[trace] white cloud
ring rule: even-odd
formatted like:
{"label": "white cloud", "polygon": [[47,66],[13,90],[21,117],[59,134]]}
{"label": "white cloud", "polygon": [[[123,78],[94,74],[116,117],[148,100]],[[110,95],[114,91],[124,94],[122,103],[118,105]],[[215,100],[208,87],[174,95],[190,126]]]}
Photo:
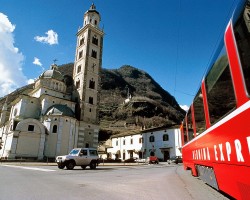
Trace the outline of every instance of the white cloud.
{"label": "white cloud", "polygon": [[41,63],[39,58],[35,57],[34,58],[33,64],[41,67],[42,72],[45,70],[43,66],[42,67],[42,63]]}
{"label": "white cloud", "polygon": [[180,105],[180,106],[183,110],[188,111],[189,107],[190,106],[184,105]]}
{"label": "white cloud", "polygon": [[22,70],[22,66],[24,59],[24,55],[20,52],[19,52],[18,48],[14,46],[14,37],[13,33],[15,29],[15,25],[14,25],[9,21],[8,16],[7,16],[2,13],[0,13],[0,75],[1,73],[0,80],[0,97],[5,95],[22,86],[26,84],[27,84],[27,79],[23,74]]}
{"label": "white cloud", "polygon": [[58,34],[52,30],[48,30],[48,32],[44,33],[48,35],[46,36],[35,36],[34,39],[39,42],[46,43],[50,45],[58,44]]}
{"label": "white cloud", "polygon": [[33,64],[35,65],[42,66],[42,63],[41,63],[39,58],[35,57],[34,58]]}
{"label": "white cloud", "polygon": [[35,82],[35,79],[28,79],[27,82],[27,84],[31,84]]}

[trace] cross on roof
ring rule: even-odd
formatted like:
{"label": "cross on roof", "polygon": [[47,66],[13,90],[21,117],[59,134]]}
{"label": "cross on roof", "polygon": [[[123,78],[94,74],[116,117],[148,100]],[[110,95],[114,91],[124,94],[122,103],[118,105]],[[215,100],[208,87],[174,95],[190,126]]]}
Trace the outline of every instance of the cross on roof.
{"label": "cross on roof", "polygon": [[56,64],[56,61],[59,61],[56,59],[53,60],[54,63],[52,64]]}

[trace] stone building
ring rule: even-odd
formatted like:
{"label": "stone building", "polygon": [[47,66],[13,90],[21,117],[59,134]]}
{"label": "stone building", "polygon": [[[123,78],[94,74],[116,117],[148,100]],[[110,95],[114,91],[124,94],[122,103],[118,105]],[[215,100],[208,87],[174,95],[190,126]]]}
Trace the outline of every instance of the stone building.
{"label": "stone building", "polygon": [[[0,140],[2,140],[2,148],[0,151],[0,157],[9,159],[22,158],[42,159],[47,158],[53,158],[58,155],[67,154],[73,147],[97,147],[98,143],[99,123],[99,112],[98,114],[100,73],[102,62],[103,31],[99,27],[100,15],[93,3],[88,11],[85,12],[83,26],[77,33],[77,41],[73,77],[63,76],[58,69],[57,65],[54,63],[49,70],[43,72],[35,82],[33,88],[25,91],[12,101],[9,101],[9,96],[5,97],[5,102],[1,111],[0,124]],[[71,78],[73,84],[69,84]]]}

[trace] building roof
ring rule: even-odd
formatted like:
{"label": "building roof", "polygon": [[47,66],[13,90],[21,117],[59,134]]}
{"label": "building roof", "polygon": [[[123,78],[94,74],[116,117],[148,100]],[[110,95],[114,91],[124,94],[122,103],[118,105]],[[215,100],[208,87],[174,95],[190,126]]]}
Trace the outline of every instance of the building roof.
{"label": "building roof", "polygon": [[154,132],[163,130],[172,129],[179,129],[180,127],[180,125],[176,124],[170,124],[172,125],[167,125],[159,127],[149,128],[151,129],[137,130],[132,130],[119,133],[111,136],[110,138],[113,138],[122,137],[134,135],[146,133],[150,132]]}
{"label": "building roof", "polygon": [[64,78],[62,74],[57,70],[58,68],[56,64],[52,64],[54,65],[51,65],[51,69],[47,70],[40,75],[39,78],[51,78],[61,81],[63,81]]}
{"label": "building roof", "polygon": [[45,114],[46,115],[60,115],[64,116],[75,117],[75,116],[74,112],[66,105],[56,104],[48,108]]}
{"label": "building roof", "polygon": [[87,12],[85,13],[94,12],[98,14],[100,13],[96,10],[96,7],[93,2],[91,6],[90,6],[89,10],[85,11]]}

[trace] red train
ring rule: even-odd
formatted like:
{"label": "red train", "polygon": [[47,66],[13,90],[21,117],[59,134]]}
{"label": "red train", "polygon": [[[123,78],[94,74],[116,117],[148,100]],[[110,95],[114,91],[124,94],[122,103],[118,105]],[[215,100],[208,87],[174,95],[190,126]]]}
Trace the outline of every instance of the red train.
{"label": "red train", "polygon": [[225,31],[224,37],[213,58],[208,71],[202,81],[201,87],[196,95],[181,127],[183,148],[182,149],[184,169],[191,169],[193,175],[198,176],[208,184],[236,199],[250,199],[250,1],[239,0],[235,9],[232,17]]}

